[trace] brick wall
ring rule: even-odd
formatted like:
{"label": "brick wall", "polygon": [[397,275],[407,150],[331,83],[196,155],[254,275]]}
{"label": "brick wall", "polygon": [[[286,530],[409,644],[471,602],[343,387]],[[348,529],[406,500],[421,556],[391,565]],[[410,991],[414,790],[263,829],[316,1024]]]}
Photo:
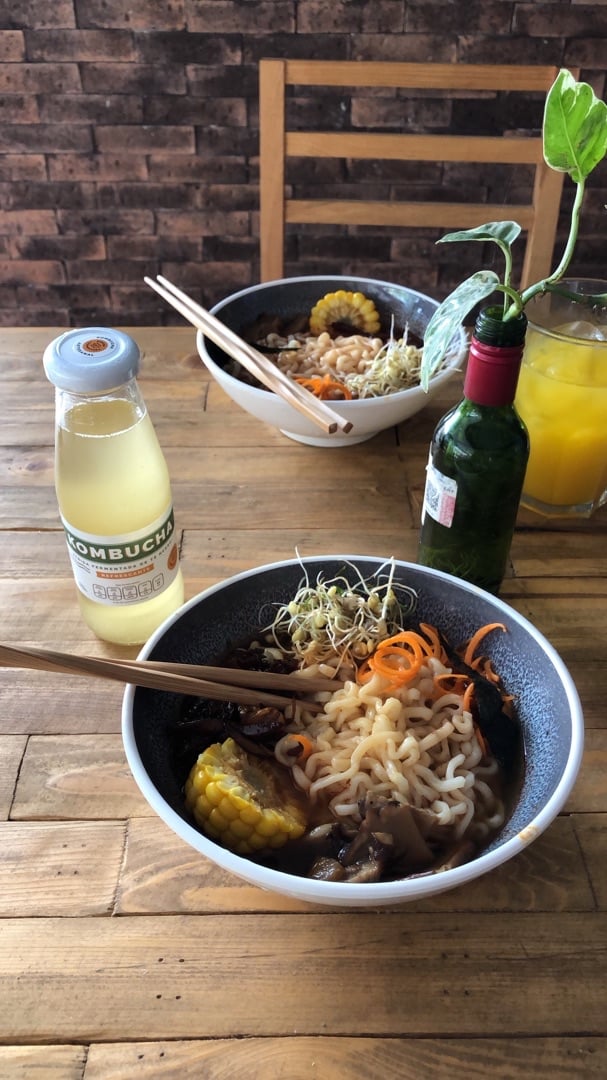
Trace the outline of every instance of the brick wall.
{"label": "brick wall", "polygon": [[[553,64],[578,67],[602,96],[607,66],[607,0],[593,4],[564,0],[524,3],[495,0],[126,0],[0,0],[0,325],[154,324],[180,321],[143,283],[144,274],[165,273],[207,304],[258,280],[257,65],[262,56]],[[434,248],[435,234],[360,230],[354,237],[343,230],[301,230],[288,238],[287,273],[352,272],[411,282],[441,296],[479,262],[475,245]],[[487,170],[436,169],[421,180],[417,171],[381,172],[379,164],[371,177],[353,176],[395,196],[415,188],[416,197],[468,183],[472,198],[495,198],[501,179]],[[472,103],[425,97],[382,104],[385,127],[406,123],[414,130],[462,130],[478,121]],[[575,272],[605,277],[607,164],[603,163],[587,192]],[[301,118],[322,114],[323,124],[362,126],[378,118],[378,100],[342,101],[333,114],[325,102],[313,96],[293,103]],[[302,192],[341,191],[344,176],[332,165],[318,162],[292,178]],[[529,120],[498,101],[495,112],[506,126],[528,126]],[[565,232],[571,189],[564,197],[561,240]],[[541,123],[541,102],[535,103],[535,123]]]}

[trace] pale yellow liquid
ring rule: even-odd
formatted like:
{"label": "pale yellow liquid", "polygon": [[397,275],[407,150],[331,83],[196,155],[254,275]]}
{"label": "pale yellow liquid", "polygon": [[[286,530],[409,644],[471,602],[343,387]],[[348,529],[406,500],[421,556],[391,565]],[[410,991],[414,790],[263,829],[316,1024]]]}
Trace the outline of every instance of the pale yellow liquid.
{"label": "pale yellow liquid", "polygon": [[523,501],[529,496],[529,505],[537,503],[556,508],[593,507],[607,488],[607,344],[566,340],[539,333],[529,326],[515,404],[529,431],[530,455],[524,485]]}
{"label": "pale yellow liquid", "polygon": [[[56,454],[56,484],[59,506],[63,516],[74,529],[97,535],[121,535],[145,528],[167,510],[172,499],[167,467],[149,416],[129,400],[107,399],[76,404],[67,414],[57,431]],[[164,592],[140,603],[116,607],[95,602],[78,591],[80,606],[85,621],[95,634],[108,641],[123,644],[143,643],[162,621],[184,602],[184,587],[180,569],[177,576]]]}

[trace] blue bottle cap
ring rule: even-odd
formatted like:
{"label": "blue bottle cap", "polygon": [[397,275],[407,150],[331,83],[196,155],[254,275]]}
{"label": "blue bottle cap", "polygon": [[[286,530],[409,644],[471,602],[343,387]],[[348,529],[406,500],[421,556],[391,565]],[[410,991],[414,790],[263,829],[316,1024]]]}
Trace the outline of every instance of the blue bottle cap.
{"label": "blue bottle cap", "polygon": [[58,388],[76,393],[91,393],[107,391],[124,383],[135,377],[139,369],[140,351],[136,343],[125,332],[101,327],[89,327],[82,329],[69,330],[51,342],[43,353],[43,363],[47,378]]}

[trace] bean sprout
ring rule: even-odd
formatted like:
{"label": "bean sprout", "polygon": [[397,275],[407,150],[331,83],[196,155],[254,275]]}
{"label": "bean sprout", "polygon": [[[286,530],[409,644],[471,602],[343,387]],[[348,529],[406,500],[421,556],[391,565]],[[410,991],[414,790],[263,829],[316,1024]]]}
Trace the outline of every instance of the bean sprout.
{"label": "bean sprout", "polygon": [[394,582],[395,563],[391,560],[381,565],[371,577],[365,579],[357,567],[346,563],[359,579],[354,586],[343,574],[327,581],[320,573],[313,584],[306,572],[293,598],[286,604],[280,605],[272,622],[266,629],[279,649],[309,664],[333,660],[338,655],[340,664],[360,660],[372,653],[379,642],[402,628],[403,618],[415,609],[418,594],[412,588]]}

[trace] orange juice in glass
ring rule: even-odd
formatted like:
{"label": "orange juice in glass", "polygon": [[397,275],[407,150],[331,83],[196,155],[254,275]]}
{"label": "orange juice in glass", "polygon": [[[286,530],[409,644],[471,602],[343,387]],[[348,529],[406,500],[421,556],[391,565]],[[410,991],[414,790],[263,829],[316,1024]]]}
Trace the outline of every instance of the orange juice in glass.
{"label": "orange juice in glass", "polygon": [[[526,309],[529,322],[515,405],[529,432],[530,454],[523,490],[522,505],[548,516],[590,516],[595,509],[607,501],[607,304],[580,303],[559,294],[551,293],[531,300]],[[557,286],[582,298],[607,293],[607,282],[588,279],[578,280],[566,279]]]}

